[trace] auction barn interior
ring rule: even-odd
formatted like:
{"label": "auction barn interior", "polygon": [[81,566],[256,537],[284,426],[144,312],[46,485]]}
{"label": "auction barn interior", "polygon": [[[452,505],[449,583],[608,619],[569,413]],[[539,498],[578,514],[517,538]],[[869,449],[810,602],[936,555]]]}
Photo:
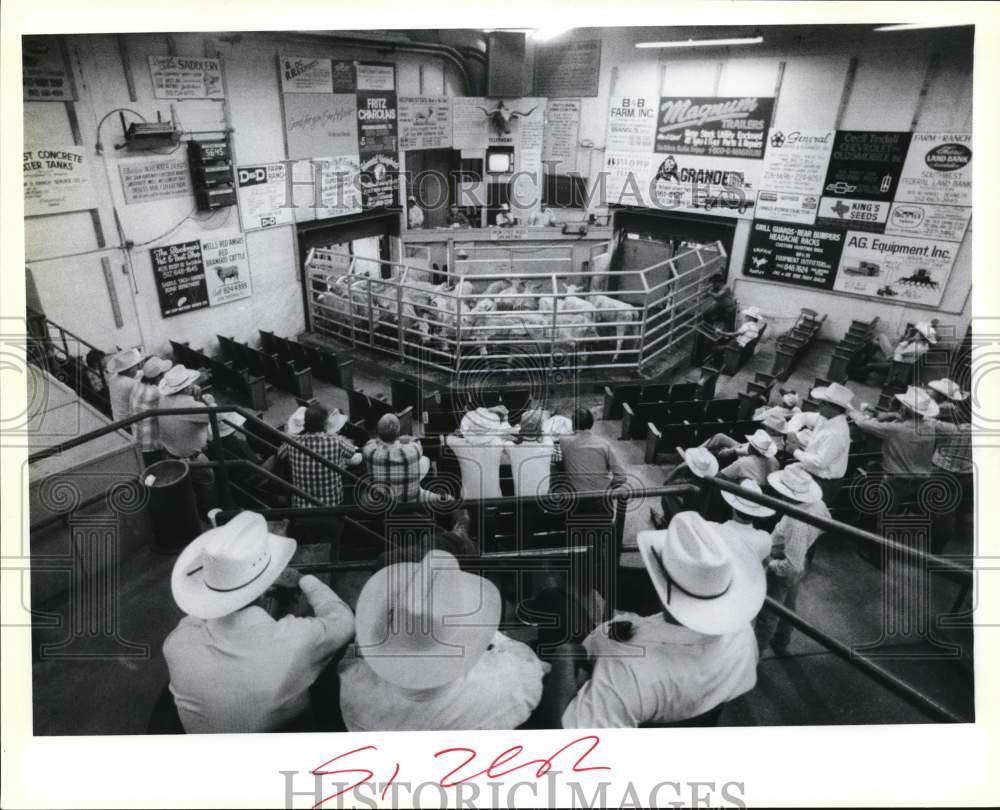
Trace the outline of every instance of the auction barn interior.
{"label": "auction barn interior", "polygon": [[509,728],[872,724],[974,721],[971,556],[975,553],[972,352],[972,27],[793,26],[133,33],[23,37],[25,262],[30,457],[26,465],[35,735]]}

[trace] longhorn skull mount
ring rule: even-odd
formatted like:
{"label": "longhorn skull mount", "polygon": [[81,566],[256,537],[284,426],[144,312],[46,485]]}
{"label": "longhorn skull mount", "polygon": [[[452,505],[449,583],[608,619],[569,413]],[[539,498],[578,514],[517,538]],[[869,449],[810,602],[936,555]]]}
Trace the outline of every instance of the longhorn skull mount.
{"label": "longhorn skull mount", "polygon": [[530,110],[525,112],[523,111],[512,110],[504,105],[504,101],[500,98],[495,109],[489,110],[481,106],[478,107],[487,119],[492,129],[499,135],[508,135],[511,131],[511,122],[522,117],[528,117],[538,108],[538,104]]}

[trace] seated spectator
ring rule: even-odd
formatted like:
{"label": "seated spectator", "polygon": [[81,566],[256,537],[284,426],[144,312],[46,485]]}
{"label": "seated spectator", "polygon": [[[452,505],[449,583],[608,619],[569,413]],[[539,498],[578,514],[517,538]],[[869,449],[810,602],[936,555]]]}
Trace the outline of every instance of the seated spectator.
{"label": "seated spectator", "polygon": [[758,429],[753,435],[747,435],[746,453],[742,454],[726,467],[720,470],[719,476],[734,481],[740,481],[744,479],[751,479],[760,486],[765,482],[768,475],[778,469],[779,465],[776,457],[779,447],[765,429]]}
{"label": "seated spectator", "polygon": [[[719,471],[718,459],[702,446],[685,450],[678,447],[676,451],[682,460],[668,475],[662,486],[686,483],[697,483],[697,479],[716,476]],[[673,516],[684,511],[692,511],[702,512],[707,509],[710,501],[712,488],[704,486],[698,494],[674,494],[661,496],[662,513],[651,508],[650,513],[651,522],[656,529],[666,529]]]}
{"label": "seated spectator", "polygon": [[85,357],[86,369],[86,379],[88,387],[95,393],[102,393],[105,389],[104,372],[105,354],[102,350],[95,348],[89,351]]}
{"label": "seated spectator", "polygon": [[574,434],[562,436],[560,441],[563,455],[563,462],[568,483],[577,492],[601,492],[611,488],[623,487],[627,482],[627,474],[611,442],[593,433],[593,416],[589,409],[579,407],[574,414],[573,422]]}
{"label": "seated spectator", "polygon": [[708,293],[712,301],[710,305],[703,313],[703,319],[709,325],[722,330],[733,330],[736,313],[736,304],[732,291],[725,283],[725,276],[721,273],[716,273],[710,278]]}
{"label": "seated spectator", "polygon": [[[170,677],[170,686],[183,727],[189,733],[254,733],[309,728],[310,701],[309,688],[338,651],[345,647],[355,633],[352,610],[318,578],[286,568],[296,550],[296,541],[270,533],[262,515],[244,511],[223,526],[205,532],[182,551],[173,568],[171,587],[177,605],[186,615],[163,643],[163,651]],[[315,616],[302,618],[287,616],[276,622],[260,604],[265,592],[274,584],[301,589]]]}
{"label": "seated spectator", "polygon": [[350,731],[514,729],[524,723],[541,700],[543,678],[548,669],[527,646],[498,631],[503,605],[499,591],[490,580],[461,571],[455,558],[445,551],[431,551],[418,563],[396,563],[380,570],[365,583],[357,603],[356,644],[345,656],[339,669],[341,683],[340,704],[346,726]]}
{"label": "seated spectator", "polygon": [[867,363],[852,368],[852,374],[863,381],[873,375],[888,375],[893,362],[912,364],[929,350],[930,346],[937,343],[936,331],[930,322],[919,322],[906,330],[900,341],[893,347],[883,334],[878,337],[878,343],[883,355],[883,360],[870,359]]}
{"label": "seated spectator", "polygon": [[735,535],[689,511],[675,515],[666,531],[640,531],[637,540],[644,564],[663,605],[662,613],[644,617],[620,613],[613,622],[600,625],[583,644],[593,663],[593,675],[568,702],[561,718],[565,728],[636,727],[644,723],[669,723],[694,719],[751,690],[756,685],[757,650],[750,622],[759,611],[765,597],[765,581],[758,548],[747,542],[734,542]]}
{"label": "seated spectator", "polygon": [[510,210],[510,206],[506,203],[502,203],[496,216],[495,223],[496,227],[501,228],[513,227],[516,223],[516,218],[511,215]]}
{"label": "seated spectator", "polygon": [[928,392],[940,409],[937,417],[940,421],[955,422],[963,421],[960,415],[960,408],[959,403],[964,402],[970,394],[963,392],[958,384],[947,378],[936,380],[927,384]]}
{"label": "seated spectator", "polygon": [[409,229],[419,229],[423,228],[425,219],[423,209],[419,204],[414,196],[408,196],[408,225]]}
{"label": "seated spectator", "polygon": [[543,428],[543,413],[540,409],[527,410],[522,414],[518,431],[506,446],[506,452],[509,459],[516,496],[543,496],[549,493],[552,460],[555,449],[552,439],[545,434]]}
{"label": "seated spectator", "polygon": [[794,390],[788,389],[779,389],[779,393],[780,399],[779,404],[773,406],[765,405],[758,408],[754,413],[752,417],[755,421],[763,421],[767,415],[772,414],[780,417],[784,420],[789,419],[796,414],[801,412],[801,404],[799,396]]}
{"label": "seated spectator", "polygon": [[108,388],[112,417],[112,421],[117,421],[127,418],[130,414],[130,401],[132,390],[136,383],[139,367],[145,359],[137,349],[128,349],[113,356],[108,364]]}
{"label": "seated spectator", "polygon": [[[953,412],[951,422],[940,419],[935,431],[935,449],[932,458],[933,474],[956,483],[961,493],[958,507],[942,511],[936,509],[932,515],[931,552],[937,554],[941,553],[946,543],[956,537],[957,514],[962,511],[967,517],[971,517],[969,506],[973,501],[974,469],[972,447],[972,428],[968,421],[968,410],[957,406]],[[956,404],[968,396],[955,387],[952,391],[953,396],[960,394],[962,398],[950,399],[951,403]]]}
{"label": "seated spectator", "polygon": [[466,215],[457,205],[452,205],[449,210],[449,216],[448,223],[451,228],[463,228],[472,227],[468,217]]}
{"label": "seated spectator", "polygon": [[[190,413],[186,414],[172,414],[158,417],[160,441],[167,456],[176,459],[201,462],[208,461],[205,451],[210,439],[210,418],[208,413]],[[210,393],[203,393],[196,383],[200,376],[200,372],[175,363],[163,376],[158,385],[161,396],[159,406],[160,410],[203,408],[215,406],[216,402]],[[190,473],[201,512],[205,514],[215,505],[214,474],[210,467],[192,467]]]}
{"label": "seated spectator", "polygon": [[[721,525],[736,537],[737,541],[746,543],[756,550],[760,559],[765,560],[771,552],[772,543],[770,534],[755,527],[754,521],[775,516],[775,510],[729,492],[721,491],[722,498],[732,507],[732,517]],[[758,494],[762,494],[761,486],[754,479],[745,479],[739,482],[742,489]]]}
{"label": "seated spectator", "polygon": [[[801,582],[807,567],[808,552],[823,530],[785,514],[771,533],[771,550],[767,564],[767,594],[791,610],[795,610]],[[768,476],[768,483],[778,495],[816,516],[831,520],[830,512],[823,501],[821,489],[801,464],[793,464]],[[765,608],[758,615],[754,629],[760,654],[769,646],[779,655],[786,655],[793,627]]]}
{"label": "seated spectator", "polygon": [[722,332],[721,335],[733,338],[736,345],[740,347],[746,346],[758,338],[765,322],[760,309],[756,307],[748,307],[741,312],[745,319],[734,332]]}
{"label": "seated spectator", "polygon": [[[820,404],[818,412],[802,412],[789,420],[784,449],[815,478],[822,489],[824,501],[834,503],[846,472],[851,440],[846,414],[851,408],[853,393],[843,385],[832,382],[830,386],[814,388],[809,395]],[[803,427],[811,427],[811,433],[804,437],[801,432]]]}
{"label": "seated spectator", "polygon": [[[140,378],[133,385],[129,402],[129,415],[134,416],[159,408],[161,396],[158,386],[163,376],[173,366],[172,362],[153,355],[143,364]],[[159,434],[159,422],[157,417],[150,417],[134,423],[132,427],[143,456],[143,465],[148,466],[162,459],[164,454]]]}
{"label": "seated spectator", "polygon": [[462,497],[466,500],[477,500],[483,498],[497,498],[502,496],[500,485],[500,467],[513,429],[506,420],[507,409],[502,406],[491,408],[481,408],[468,412],[462,419],[460,430],[446,437],[445,441],[459,462],[462,480]]}
{"label": "seated spectator", "polygon": [[386,488],[399,502],[425,501],[439,499],[436,495],[421,488],[420,483],[430,470],[430,460],[424,456],[420,442],[412,436],[400,436],[401,425],[396,414],[384,414],[376,425],[376,438],[369,440],[362,451],[369,477],[378,488]]}
{"label": "seated spectator", "polygon": [[[335,470],[294,446],[289,447],[288,454],[291,465],[293,484],[326,505],[333,506],[343,503],[343,489],[342,472],[346,467],[361,464],[362,457],[355,446],[334,431],[330,430],[330,411],[320,403],[313,403],[306,408],[302,433],[296,437],[298,444],[318,455],[341,470]],[[299,495],[293,495],[293,507],[302,508],[312,504]]]}
{"label": "seated spectator", "polygon": [[[745,456],[749,451],[749,444],[741,442],[725,433],[717,433],[708,439],[700,445],[716,456],[720,463],[730,464],[740,456]],[[763,430],[775,445],[777,452],[784,449],[787,426],[785,418],[776,413],[761,413],[758,420],[758,414],[754,414],[755,421],[759,421]]]}
{"label": "seated spectator", "polygon": [[562,454],[560,438],[561,436],[573,434],[572,419],[560,414],[553,414],[544,419],[542,427],[543,433],[553,441],[554,447],[553,461],[559,464],[562,460]]}

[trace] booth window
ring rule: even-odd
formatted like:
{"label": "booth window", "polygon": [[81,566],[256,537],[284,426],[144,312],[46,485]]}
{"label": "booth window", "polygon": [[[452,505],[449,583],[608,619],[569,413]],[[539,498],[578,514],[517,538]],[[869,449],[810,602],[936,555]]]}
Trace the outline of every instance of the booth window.
{"label": "booth window", "polygon": [[564,208],[585,210],[587,206],[587,179],[578,175],[555,175],[545,174],[543,178],[542,199],[542,206],[552,208]]}

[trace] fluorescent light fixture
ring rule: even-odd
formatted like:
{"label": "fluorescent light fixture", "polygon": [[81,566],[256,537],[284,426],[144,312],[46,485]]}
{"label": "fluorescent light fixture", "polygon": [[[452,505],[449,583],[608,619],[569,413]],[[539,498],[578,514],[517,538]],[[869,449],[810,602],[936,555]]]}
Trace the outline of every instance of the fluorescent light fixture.
{"label": "fluorescent light fixture", "polygon": [[952,24],[918,23],[911,23],[907,24],[896,24],[877,27],[873,31],[883,32],[934,28],[953,27],[957,27]]}
{"label": "fluorescent light fixture", "polygon": [[545,28],[535,29],[529,34],[530,38],[536,41],[547,41],[573,29],[570,27],[564,27],[562,28]]}
{"label": "fluorescent light fixture", "polygon": [[743,45],[760,44],[764,41],[762,35],[752,37],[725,38],[715,39],[705,39],[697,40],[693,39],[672,41],[656,41],[635,43],[635,47],[641,49],[683,48],[696,47],[715,47],[733,45]]}

